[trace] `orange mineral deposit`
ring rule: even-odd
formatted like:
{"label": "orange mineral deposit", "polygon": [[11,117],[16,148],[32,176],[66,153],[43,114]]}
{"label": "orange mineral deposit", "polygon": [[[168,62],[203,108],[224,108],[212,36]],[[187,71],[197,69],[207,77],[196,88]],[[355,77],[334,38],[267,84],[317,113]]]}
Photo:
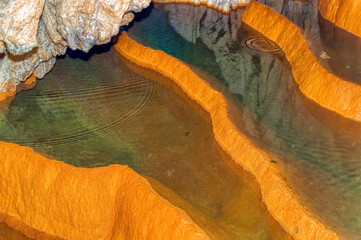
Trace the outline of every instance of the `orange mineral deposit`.
{"label": "orange mineral deposit", "polygon": [[180,239],[209,239],[207,235],[188,217],[184,211],[173,206],[154,191],[147,180],[126,166],[114,165],[90,169],[74,167],[65,163],[47,158],[35,152],[30,147],[22,147],[16,144],[0,142],[0,221],[1,221],[35,239],[154,239]]}
{"label": "orange mineral deposit", "polygon": [[316,58],[310,49],[307,42],[302,35],[299,28],[284,17],[273,11],[268,7],[253,0],[247,7],[242,17],[242,21],[247,25],[278,45],[284,53],[291,66],[293,75],[295,80],[299,86],[300,91],[307,97],[319,105],[340,115],[346,118],[359,122],[361,121],[361,85],[346,81],[330,73],[318,63]]}
{"label": "orange mineral deposit", "polygon": [[353,34],[361,38],[361,1],[357,0],[320,0],[318,7],[319,11],[323,18],[327,19],[335,24],[339,27],[344,29]]}
{"label": "orange mineral deposit", "polygon": [[254,175],[260,186],[263,201],[271,214],[280,224],[284,230],[297,239],[339,239],[339,237],[314,217],[305,207],[301,205],[296,196],[286,182],[280,171],[275,165],[271,163],[272,159],[268,154],[257,147],[245,136],[239,132],[230,119],[228,113],[227,103],[222,93],[216,91],[207,83],[197,75],[185,64],[179,60],[166,54],[163,51],[155,50],[143,46],[131,39],[123,31],[114,47],[121,55],[137,65],[154,70],[169,78],[169,80],[178,85],[189,98],[193,100],[209,114],[211,118],[214,137],[222,148],[235,162]]}

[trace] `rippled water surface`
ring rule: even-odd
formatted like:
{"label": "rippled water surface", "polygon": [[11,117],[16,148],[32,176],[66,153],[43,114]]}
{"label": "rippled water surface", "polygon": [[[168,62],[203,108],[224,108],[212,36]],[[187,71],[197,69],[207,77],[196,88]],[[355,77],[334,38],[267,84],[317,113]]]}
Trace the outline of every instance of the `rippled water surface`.
{"label": "rippled water surface", "polygon": [[[20,92],[12,103],[0,113],[0,139],[28,146],[45,155],[79,167],[94,167],[112,164],[126,164],[147,178],[158,192],[171,202],[185,210],[213,239],[287,239],[288,237],[279,226],[268,214],[260,200],[259,188],[252,177],[236,166],[220,150],[214,141],[210,124],[205,115],[172,90],[158,82],[149,80],[141,75],[150,74],[143,70],[140,75],[126,66],[137,71],[135,66],[129,63],[125,65],[110,47],[110,44],[94,49],[89,55],[72,52],[58,60],[54,69],[31,90]],[[152,78],[157,79],[157,75],[151,73]]]}
{"label": "rippled water surface", "polygon": [[[139,16],[128,31],[130,36],[146,46],[162,50],[186,62],[200,75],[228,97],[232,118],[239,128],[261,146],[272,154],[283,171],[289,183],[300,197],[301,201],[313,211],[320,219],[334,230],[344,239],[361,239],[361,150],[360,125],[342,118],[321,108],[303,97],[295,85],[287,63],[277,47],[244,27],[241,23],[242,9],[233,12],[227,16],[210,9],[177,4],[168,5],[156,5]],[[289,14],[298,20],[298,25],[305,28],[304,35],[320,41],[316,15],[308,12],[311,3],[293,3]]]}

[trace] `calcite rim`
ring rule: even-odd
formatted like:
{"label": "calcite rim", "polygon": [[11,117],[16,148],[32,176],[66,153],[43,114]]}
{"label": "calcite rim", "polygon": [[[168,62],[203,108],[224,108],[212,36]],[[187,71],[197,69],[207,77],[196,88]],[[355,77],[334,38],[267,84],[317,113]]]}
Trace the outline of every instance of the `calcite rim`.
{"label": "calcite rim", "polygon": [[211,118],[214,137],[223,150],[238,164],[255,176],[261,190],[262,200],[273,218],[279,223],[286,232],[296,239],[339,239],[338,235],[327,227],[312,215],[313,214],[302,205],[293,191],[288,185],[280,170],[272,162],[273,159],[265,152],[253,144],[246,136],[239,132],[230,119],[228,114],[227,103],[222,93],[217,92],[207,83],[197,75],[185,64],[179,60],[166,54],[162,51],[152,49],[141,45],[131,39],[124,32],[119,36],[118,43],[113,46],[118,53],[130,61],[140,66],[154,70],[165,76],[181,88],[185,94],[207,112],[208,112]]}
{"label": "calcite rim", "polygon": [[[338,27],[341,28],[354,35],[361,38],[360,17],[361,19],[360,9],[355,8],[355,6],[352,6],[352,3],[357,4],[358,1],[352,0],[320,0],[318,6],[319,13],[323,18],[328,20],[334,24]],[[361,4],[358,5],[361,6]]]}
{"label": "calcite rim", "polygon": [[[257,147],[236,129],[228,115],[227,103],[223,95],[213,89],[179,60],[167,55],[163,52],[150,49],[143,46],[130,39],[125,33],[121,33],[118,42],[114,47],[121,55],[136,64],[156,71],[167,77],[177,84],[189,97],[200,105],[205,110],[210,114],[212,121],[214,136],[219,144],[231,157],[235,162],[254,175],[259,184],[261,189],[262,199],[270,213],[278,223],[279,222],[283,229],[296,239],[339,239],[336,233],[330,230],[317,219],[303,206],[299,202],[297,197],[292,190],[287,184],[278,168],[271,162],[272,158],[266,153]],[[16,90],[13,89],[0,95],[0,100],[3,101],[8,98],[12,98],[16,94]],[[258,31],[272,41],[275,40],[266,33],[253,25],[251,21],[245,20],[245,23]],[[21,228],[21,224],[10,224],[32,236],[32,230],[25,230]],[[338,113],[341,112],[319,103],[318,99],[309,98],[324,107]],[[33,85],[36,80],[33,75],[26,81],[28,85]],[[186,0],[165,1],[167,2],[188,3],[199,4]],[[213,5],[206,5],[224,13],[230,13],[226,11]],[[359,122],[359,117],[353,118],[342,112],[339,114]],[[287,53],[279,42],[273,41],[283,49],[287,58]],[[262,4],[252,2],[250,5],[258,7]],[[13,218],[2,217],[3,221]],[[200,4],[207,4],[207,1],[201,1]],[[241,4],[236,7],[243,7],[247,4]],[[166,2],[161,0],[155,0],[155,2]],[[207,239],[207,235],[203,235],[203,239]],[[262,5],[262,10],[268,8]],[[193,81],[184,81],[185,78]],[[11,223],[14,220],[7,220]],[[308,96],[307,91],[304,95]],[[300,88],[301,91],[305,88]]]}
{"label": "calcite rim", "polygon": [[32,238],[39,239],[174,239],[210,240],[207,234],[181,209],[173,205],[157,193],[146,179],[127,166],[114,164],[105,167],[87,168],[75,167],[60,161],[48,158],[36,152],[31,148],[0,141],[0,221]]}
{"label": "calcite rim", "polygon": [[352,82],[347,81],[330,73],[319,63],[311,50],[306,40],[303,36],[299,28],[284,17],[277,13],[267,6],[261,4],[256,1],[252,1],[247,7],[242,16],[242,22],[277,45],[283,51],[285,56],[291,67],[291,71],[295,81],[298,85],[300,92],[309,99],[321,107],[350,120],[361,123],[361,86]]}

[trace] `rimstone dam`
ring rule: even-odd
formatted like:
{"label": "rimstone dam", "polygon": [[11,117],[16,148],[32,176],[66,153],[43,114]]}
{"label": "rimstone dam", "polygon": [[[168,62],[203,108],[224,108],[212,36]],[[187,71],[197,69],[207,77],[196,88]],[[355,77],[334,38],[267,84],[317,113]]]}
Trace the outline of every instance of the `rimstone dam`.
{"label": "rimstone dam", "polygon": [[0,240],[56,239],[85,240],[292,240],[361,240],[361,0],[84,0],[0,0]]}

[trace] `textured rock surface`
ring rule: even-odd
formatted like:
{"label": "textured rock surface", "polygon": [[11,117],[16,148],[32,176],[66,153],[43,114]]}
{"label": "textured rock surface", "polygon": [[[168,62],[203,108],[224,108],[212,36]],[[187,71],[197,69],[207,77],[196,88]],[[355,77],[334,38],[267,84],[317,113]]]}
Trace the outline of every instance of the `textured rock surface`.
{"label": "textured rock surface", "polygon": [[[193,13],[189,12],[190,21],[184,21],[180,14],[184,14],[184,10],[185,6],[180,5],[166,8],[170,12],[171,24],[175,29],[175,30],[188,41],[195,43],[197,38],[200,37],[207,47],[213,50],[219,48],[219,45],[226,45],[222,38],[227,38],[228,32],[229,30],[232,34],[231,39],[236,41],[238,28],[242,25],[236,23],[241,17],[241,12],[237,12],[235,11],[226,16],[215,25],[215,20],[216,16],[209,16],[210,13],[205,14],[205,19],[201,15],[205,13],[205,9],[195,9]],[[318,0],[303,1],[285,0],[257,0],[261,3],[270,7],[275,11],[283,15],[293,23],[302,29],[302,35],[306,38],[310,45],[311,50],[315,53],[321,52],[323,50],[322,43],[319,38],[319,33],[317,13]],[[195,27],[197,31],[193,31],[189,33],[189,25],[193,22],[199,22],[199,24]],[[318,53],[316,56],[318,61],[327,68],[327,62],[318,56]],[[226,31],[225,37],[217,37],[219,32],[223,32]],[[222,53],[222,56],[216,56],[220,59],[226,55],[226,53],[221,51],[217,51],[218,53]],[[228,29],[229,27],[226,21],[232,21],[232,29]],[[189,34],[192,34],[192,38],[185,36]],[[209,31],[214,29],[215,27],[216,31]],[[214,39],[211,42],[210,39]]]}
{"label": "textured rock surface", "polygon": [[32,75],[28,78],[23,82],[22,82],[17,86],[16,87],[14,86],[10,88],[6,89],[6,91],[2,93],[0,93],[0,105],[5,104],[6,104],[14,98],[16,93],[22,90],[26,90],[31,88],[35,86],[36,82],[36,78]]}
{"label": "textured rock surface", "polygon": [[[355,82],[360,83],[361,79],[361,58],[360,54],[361,50],[361,29],[353,26],[359,25],[360,11],[354,11],[355,6],[350,6],[346,8],[352,10],[345,15],[345,7],[341,7],[336,9],[335,5],[329,5],[325,3],[328,1],[320,1],[319,8],[319,20],[320,32],[323,42],[325,50],[329,56],[328,63],[334,73],[341,77]],[[357,9],[361,9],[361,5],[359,1],[346,1],[342,2],[338,2],[340,5],[345,4],[353,5],[358,4]],[[341,15],[344,21],[346,22],[340,21]],[[352,26],[351,20],[355,21]],[[337,21],[333,22],[332,18]],[[360,29],[359,33],[356,32]]]}
{"label": "textured rock surface", "polygon": [[[249,96],[245,100],[255,108],[259,108],[256,95],[251,96],[246,92],[251,89],[258,88],[257,80],[259,76],[263,76],[259,79],[276,79],[285,75],[282,67],[283,63],[277,58],[273,58],[270,54],[259,52],[259,49],[249,49],[250,46],[246,46],[247,40],[264,42],[263,37],[255,35],[248,36],[241,23],[242,19],[243,10],[234,11],[227,15],[220,15],[214,12],[208,11],[206,9],[196,8],[192,11],[188,10],[187,6],[180,5],[176,6],[172,6],[165,6],[167,11],[170,24],[178,34],[188,41],[195,44],[199,41],[203,42],[206,46],[214,52],[216,59],[215,59],[221,70],[221,79],[225,81],[228,87],[232,92],[245,96]],[[318,53],[323,49],[319,36],[319,32],[317,20],[317,1],[311,1],[303,2],[287,0],[283,1],[273,0],[259,0],[264,4],[271,7],[274,10],[280,13],[300,28],[302,35],[306,39],[313,53],[315,53],[317,59],[323,66],[328,67],[326,60],[321,58]],[[240,79],[253,79],[244,83]],[[280,51],[272,46],[271,51]],[[254,67],[259,63],[263,68]],[[257,112],[263,112],[265,109],[258,109]],[[185,13],[185,18],[190,21],[183,21]],[[258,52],[258,56],[251,56]],[[290,76],[289,81],[293,81]]]}
{"label": "textured rock surface", "polygon": [[240,6],[244,6],[249,3],[250,0],[154,0],[154,2],[161,3],[188,3],[196,5],[204,4],[217,10],[221,11],[225,13],[229,13],[231,9],[234,9]]}
{"label": "textured rock surface", "polygon": [[[303,97],[294,80],[288,64],[282,55],[278,57],[244,43],[250,40],[259,43],[265,43],[262,36],[253,35],[253,31],[244,32],[241,22],[243,8],[226,15],[201,6],[196,8],[179,4],[169,5],[156,5],[149,17],[139,22],[129,31],[130,35],[149,47],[160,49],[207,72],[208,76],[193,68],[201,76],[226,95],[240,101],[239,107],[242,112],[237,115],[230,113],[232,121],[251,139],[269,153],[273,153],[280,157],[278,164],[291,187],[297,194],[301,202],[311,210],[321,221],[339,234],[344,239],[360,239],[351,235],[360,233],[358,225],[360,198],[357,189],[344,186],[350,183],[360,186],[356,172],[360,172],[359,155],[360,146],[357,127],[350,127],[348,120],[322,108]],[[302,35],[318,37],[317,6],[314,1],[304,2],[290,1],[277,9],[283,9],[282,13],[301,28]],[[150,37],[152,19],[157,13],[161,9],[169,26],[165,29],[159,27],[161,32],[171,32],[172,28],[178,32],[167,35],[167,40],[176,43],[174,48]],[[224,81],[221,88],[217,86],[209,75]],[[183,43],[177,33],[192,43]],[[205,44],[210,49],[207,53],[204,49]],[[183,46],[182,52],[175,50]],[[137,28],[143,30],[143,37]],[[199,57],[203,62],[195,61]],[[343,176],[335,180],[336,175]],[[352,179],[344,182],[345,178]],[[182,21],[185,17],[189,21]]]}
{"label": "textured rock surface", "polygon": [[103,44],[109,42],[112,36],[117,34],[120,26],[128,23],[133,17],[132,11],[139,11],[149,5],[149,0],[122,1],[118,0],[51,0],[47,1],[43,0],[30,1],[24,0],[16,1],[14,0],[0,1],[0,93],[18,84],[26,79],[33,73],[35,77],[41,78],[54,66],[56,56],[64,54],[68,46],[72,49],[78,49],[87,51],[96,44]]}
{"label": "textured rock surface", "polygon": [[320,0],[319,5],[319,10],[322,16],[330,21],[334,23],[339,27],[344,29],[360,37],[361,37],[361,1],[349,0]]}
{"label": "textured rock surface", "polygon": [[4,221],[14,228],[20,230],[32,238],[41,239],[52,239],[56,237],[63,239],[190,239],[209,239],[207,235],[181,210],[171,205],[154,191],[145,179],[126,166],[114,165],[91,169],[74,167],[59,161],[48,159],[27,147],[21,147],[15,144],[0,142],[0,173],[0,221]]}
{"label": "textured rock surface", "polygon": [[257,2],[251,2],[242,16],[242,21],[252,28],[259,32],[267,38],[276,43],[283,51],[292,68],[292,72],[296,82],[298,83],[300,91],[307,97],[319,105],[340,115],[355,121],[361,121],[361,95],[360,97],[361,88],[359,85],[348,82],[331,74],[318,63],[316,58],[310,50],[307,42],[303,37],[299,29],[285,18],[271,10],[271,9]]}
{"label": "textured rock surface", "polygon": [[193,100],[209,113],[211,117],[214,136],[217,141],[224,151],[228,153],[235,162],[254,175],[260,185],[263,200],[271,214],[281,225],[284,229],[296,239],[338,239],[337,235],[326,227],[316,219],[298,202],[297,198],[293,192],[287,185],[279,170],[271,162],[272,158],[257,147],[241,133],[236,128],[229,117],[226,101],[222,93],[216,91],[208,84],[198,76],[187,66],[180,61],[168,55],[161,51],[152,50],[141,45],[130,39],[126,34],[122,34],[119,38],[119,43],[114,47],[118,52],[128,59],[141,66],[155,70],[171,79]]}

